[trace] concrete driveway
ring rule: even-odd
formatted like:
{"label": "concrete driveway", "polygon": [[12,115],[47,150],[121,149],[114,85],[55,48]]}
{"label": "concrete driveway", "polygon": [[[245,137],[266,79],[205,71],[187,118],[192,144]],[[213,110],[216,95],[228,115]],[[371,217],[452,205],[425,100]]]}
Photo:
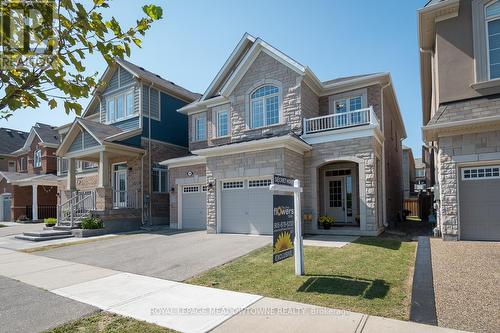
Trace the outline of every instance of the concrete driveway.
{"label": "concrete driveway", "polygon": [[438,325],[462,330],[478,332],[500,332],[500,290],[499,286],[500,276],[500,243],[490,242],[471,242],[467,241],[451,242],[445,242],[439,239],[431,239],[431,248],[433,277]]}
{"label": "concrete driveway", "polygon": [[12,236],[13,235],[22,234],[23,232],[42,231],[45,225],[42,223],[25,223],[27,224],[12,222],[0,222],[0,224],[5,225],[5,227],[1,227],[0,230],[0,237]]}
{"label": "concrete driveway", "polygon": [[110,239],[64,247],[42,252],[37,252],[33,254],[59,259],[110,269],[177,281],[183,281],[193,276],[246,254],[265,245],[271,244],[271,238],[267,236],[260,236],[221,234],[207,234],[205,230],[179,233],[169,232],[145,233],[126,235]]}

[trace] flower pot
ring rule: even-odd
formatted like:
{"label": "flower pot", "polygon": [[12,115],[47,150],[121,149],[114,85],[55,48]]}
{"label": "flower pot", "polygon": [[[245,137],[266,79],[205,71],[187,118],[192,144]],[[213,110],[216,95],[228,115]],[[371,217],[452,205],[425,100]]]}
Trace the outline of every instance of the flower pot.
{"label": "flower pot", "polygon": [[329,224],[327,224],[322,227],[326,230],[329,230],[331,227],[331,225]]}

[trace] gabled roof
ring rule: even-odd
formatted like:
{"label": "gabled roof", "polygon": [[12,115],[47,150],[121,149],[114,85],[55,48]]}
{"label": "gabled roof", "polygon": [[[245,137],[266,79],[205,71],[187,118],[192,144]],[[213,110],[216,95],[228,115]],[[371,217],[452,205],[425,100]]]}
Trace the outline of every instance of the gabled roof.
{"label": "gabled roof", "polygon": [[13,129],[4,128],[0,128],[0,155],[11,155],[15,151],[22,148],[29,134],[29,133]]}
{"label": "gabled roof", "polygon": [[36,123],[31,129],[27,138],[21,148],[12,153],[18,155],[23,154],[29,151],[34,138],[36,137],[40,140],[40,144],[48,147],[57,148],[60,143],[60,137],[58,132],[55,126],[50,125],[41,123]]}
{"label": "gabled roof", "polygon": [[116,58],[114,63],[107,68],[101,77],[100,80],[103,84],[94,91],[90,102],[82,115],[84,118],[88,113],[89,111],[93,109],[98,101],[97,96],[105,90],[108,83],[119,66],[129,72],[137,79],[147,84],[153,84],[155,88],[159,89],[179,98],[184,100],[189,103],[199,98],[201,95],[193,92],[178,85],[171,81],[165,79],[158,75],[128,61],[120,58]]}
{"label": "gabled roof", "polygon": [[378,73],[358,75],[339,78],[323,82],[320,81],[310,68],[301,64],[260,38],[254,37],[246,32],[232,53],[201,98],[179,109],[178,112],[188,114],[202,111],[213,106],[229,102],[229,96],[233,90],[260,53],[263,52],[302,76],[305,83],[319,96],[324,96],[340,92],[357,89],[376,84],[385,85],[389,85],[396,104],[397,112],[397,117],[403,130],[403,137],[406,137],[406,132],[395,94],[390,73]]}

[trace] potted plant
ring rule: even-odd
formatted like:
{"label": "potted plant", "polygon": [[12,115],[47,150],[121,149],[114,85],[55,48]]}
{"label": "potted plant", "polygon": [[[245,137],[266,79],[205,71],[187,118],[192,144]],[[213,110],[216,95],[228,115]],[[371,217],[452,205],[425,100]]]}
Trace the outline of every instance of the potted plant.
{"label": "potted plant", "polygon": [[45,217],[44,222],[47,228],[48,227],[52,227],[57,223],[57,219],[55,218],[46,218]]}
{"label": "potted plant", "polygon": [[324,215],[323,215],[319,217],[319,222],[322,227],[326,230],[330,229],[330,227],[334,224],[335,220],[335,218],[330,216]]}

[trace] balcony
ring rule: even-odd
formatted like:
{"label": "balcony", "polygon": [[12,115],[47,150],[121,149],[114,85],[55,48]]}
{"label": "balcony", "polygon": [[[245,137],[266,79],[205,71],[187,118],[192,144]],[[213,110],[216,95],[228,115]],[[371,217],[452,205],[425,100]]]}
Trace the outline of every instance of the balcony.
{"label": "balcony", "polygon": [[371,135],[381,135],[379,121],[372,107],[343,113],[331,114],[326,116],[304,119],[303,126],[303,133],[302,137],[307,143],[311,144],[366,136]]}

